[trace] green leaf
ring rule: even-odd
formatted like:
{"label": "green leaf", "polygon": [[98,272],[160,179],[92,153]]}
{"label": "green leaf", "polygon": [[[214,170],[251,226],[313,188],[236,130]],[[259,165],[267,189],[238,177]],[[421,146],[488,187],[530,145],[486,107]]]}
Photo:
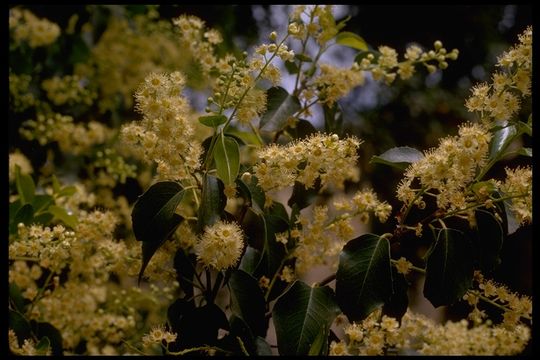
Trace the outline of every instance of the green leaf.
{"label": "green leaf", "polygon": [[516,217],[512,208],[512,202],[510,198],[509,200],[505,200],[503,201],[506,218],[507,226],[507,235],[514,234],[520,226],[520,224]]}
{"label": "green leaf", "polygon": [[532,157],[533,155],[533,153],[532,148],[528,147],[524,147],[520,149],[519,148],[518,154],[521,155],[529,157]]}
{"label": "green leaf", "polygon": [[475,213],[477,228],[477,233],[476,242],[478,246],[478,253],[480,264],[480,268],[484,274],[486,274],[491,271],[494,267],[500,263],[499,253],[502,248],[504,237],[503,227],[493,214],[485,210],[478,209]]}
{"label": "green leaf", "polygon": [[295,54],[295,58],[303,62],[311,62],[314,60],[311,57],[305,54],[303,54],[297,53],[299,54]]}
{"label": "green leaf", "polygon": [[382,309],[382,314],[391,317],[398,319],[400,321],[403,316],[406,312],[408,307],[408,294],[407,294],[409,285],[403,274],[398,273],[395,267],[392,267],[392,278],[393,294],[389,299],[384,305]]}
{"label": "green leaf", "polygon": [[17,232],[17,227],[19,223],[22,223],[26,225],[31,225],[32,222],[34,217],[34,211],[32,205],[28,204],[26,204],[19,208],[14,217],[13,220],[10,225],[10,233],[12,233],[13,234]]}
{"label": "green leaf", "polygon": [[214,147],[214,156],[218,177],[227,185],[232,184],[238,175],[240,167],[240,157],[239,146],[235,139],[225,136],[221,133]]}
{"label": "green leaf", "polygon": [[16,171],[16,183],[17,191],[23,205],[25,204],[32,203],[35,193],[35,185],[33,180],[31,176],[25,174],[21,174],[18,165]]}
{"label": "green leaf", "polygon": [[31,324],[34,332],[38,338],[46,337],[49,339],[51,348],[51,356],[63,356],[63,343],[62,336],[59,330],[50,323],[42,322],[37,322],[32,319]]}
{"label": "green leaf", "polygon": [[177,275],[177,279],[179,283],[181,289],[183,290],[187,297],[193,296],[194,290],[193,282],[193,278],[195,273],[196,261],[196,255],[191,253],[192,254],[188,254],[182,249],[178,249],[175,255],[173,262]]}
{"label": "green leaf", "polygon": [[35,347],[36,353],[38,355],[46,355],[51,345],[50,342],[49,338],[45,336],[46,337],[42,337]]}
{"label": "green leaf", "polygon": [[294,62],[290,61],[286,61],[284,64],[289,74],[297,74],[299,71],[299,67]]}
{"label": "green leaf", "polygon": [[325,326],[321,328],[319,333],[313,342],[309,350],[308,355],[313,356],[323,356],[327,355],[328,345],[329,328]]}
{"label": "green leaf", "polygon": [[261,259],[261,255],[260,251],[253,247],[247,246],[244,254],[240,262],[239,269],[253,276]]}
{"label": "green leaf", "polygon": [[9,312],[9,319],[8,317],[9,328],[13,329],[17,336],[19,344],[19,346],[22,346],[24,339],[28,339],[32,337],[32,330],[30,324],[26,319],[26,318],[19,313],[10,309]]}
{"label": "green leaf", "polygon": [[11,224],[13,221],[17,213],[22,206],[20,199],[18,199],[15,201],[10,203],[9,206],[9,223]]}
{"label": "green leaf", "polygon": [[409,147],[395,147],[388,150],[382,154],[371,158],[370,163],[378,163],[387,165],[403,170],[410,164],[418,161],[424,158],[423,153],[413,148]]}
{"label": "green leaf", "polygon": [[198,227],[198,232],[202,232],[205,226],[209,226],[220,220],[221,216],[226,205],[226,198],[223,192],[224,188],[223,182],[214,176],[208,174],[205,175],[202,193],[199,207],[197,229]]}
{"label": "green leaf", "polygon": [[329,328],[335,318],[340,312],[339,308],[336,303],[333,290],[327,286],[321,287],[311,287],[300,281],[297,281],[281,296],[277,300],[272,312],[280,355],[304,355],[308,354],[312,345],[319,335],[321,328]]}
{"label": "green leaf", "polygon": [[262,218],[264,220],[265,234],[265,242],[263,252],[268,258],[268,270],[269,274],[274,274],[279,269],[281,262],[285,255],[285,250],[283,244],[276,241],[276,234],[286,231],[288,228],[288,221],[278,216],[265,214]]}
{"label": "green leaf", "polygon": [[52,196],[48,195],[36,195],[33,200],[32,203],[33,208],[34,208],[36,213],[40,212],[41,210],[45,210],[49,205],[53,203],[54,199]]}
{"label": "green leaf", "polygon": [[63,188],[57,193],[58,198],[59,197],[70,197],[74,195],[77,191],[77,188],[74,186],[67,186]]}
{"label": "green leaf", "polygon": [[387,239],[373,234],[366,234],[348,242],[344,247],[340,255],[338,270],[336,274],[336,296],[341,309],[350,321],[359,321],[367,317],[370,313],[389,299],[393,293],[390,257],[390,247]]}
{"label": "green leaf", "polygon": [[489,160],[499,157],[509,144],[514,138],[517,133],[516,126],[514,125],[509,125],[498,130],[494,133],[490,144],[489,151]]}
{"label": "green leaf", "polygon": [[350,47],[358,50],[365,51],[369,50],[367,44],[363,38],[356,34],[348,31],[344,31],[339,33],[336,37],[336,43],[342,45]]}
{"label": "green leaf", "polygon": [[308,121],[303,119],[299,119],[294,126],[294,127],[291,126],[287,127],[287,132],[295,139],[302,139],[308,137],[308,136],[317,132],[317,129],[313,126],[311,122]]}
{"label": "green leaf", "polygon": [[78,221],[76,216],[73,214],[69,214],[66,209],[56,205],[52,205],[48,207],[48,212],[52,214],[55,217],[53,218],[61,221],[66,225],[74,229],[77,225]]}
{"label": "green leaf", "polygon": [[287,203],[291,207],[296,204],[300,210],[301,209],[305,208],[312,204],[317,198],[321,185],[320,179],[317,179],[313,188],[306,189],[305,185],[299,182],[295,182],[291,195]]}
{"label": "green leaf", "polygon": [[530,123],[531,124],[520,121],[518,121],[517,125],[521,133],[527,134],[528,135],[532,137],[532,122]]}
{"label": "green leaf", "polygon": [[230,291],[231,310],[233,314],[244,320],[254,334],[262,337],[266,336],[265,307],[265,302],[263,294],[257,280],[249,274],[241,270],[234,270],[231,275],[228,284]]}
{"label": "green leaf", "polygon": [[335,133],[339,135],[341,134],[342,127],[343,123],[343,114],[340,107],[336,101],[330,108],[327,104],[323,105],[324,120],[325,128],[325,133]]}
{"label": "green leaf", "polygon": [[216,127],[220,125],[225,123],[227,121],[227,117],[223,114],[220,114],[216,115],[202,116],[198,119],[200,123],[206,126],[215,128]]}
{"label": "green leaf", "polygon": [[52,178],[53,193],[55,194],[59,193],[61,189],[61,186],[56,176],[53,173]]}
{"label": "green leaf", "polygon": [[10,283],[9,286],[9,292],[10,308],[12,305],[14,309],[21,313],[24,313],[25,309],[25,300],[22,296],[20,289],[15,283]]}
{"label": "green leaf", "polygon": [[462,298],[466,291],[471,287],[473,275],[473,254],[470,242],[461,231],[445,228],[439,230],[436,243],[427,260],[426,271],[426,276],[423,293],[426,298],[436,307],[443,305],[449,305]]}
{"label": "green leaf", "polygon": [[132,213],[132,221],[134,234],[137,240],[142,242],[142,264],[139,276],[139,283],[141,279],[145,269],[151,258],[157,250],[176,229],[182,220],[181,216],[175,213],[176,208],[183,198],[184,192],[182,186],[175,182],[169,181],[163,181],[153,185],[136,200]]}
{"label": "green leaf", "polygon": [[239,189],[247,195],[250,202],[250,206],[255,213],[261,217],[264,212],[265,194],[261,187],[258,184],[258,180],[255,176],[251,176],[250,180],[246,182],[240,179],[237,179],[237,184],[239,184]]}
{"label": "green leaf", "polygon": [[255,339],[256,353],[257,355],[264,356],[268,356],[273,355],[272,351],[270,346],[263,337],[257,336]]}
{"label": "green leaf", "polygon": [[281,87],[273,87],[267,90],[267,109],[260,122],[260,128],[270,132],[280,130],[286,126],[289,118],[295,114],[301,108],[299,100],[295,97],[290,95],[286,90]]}

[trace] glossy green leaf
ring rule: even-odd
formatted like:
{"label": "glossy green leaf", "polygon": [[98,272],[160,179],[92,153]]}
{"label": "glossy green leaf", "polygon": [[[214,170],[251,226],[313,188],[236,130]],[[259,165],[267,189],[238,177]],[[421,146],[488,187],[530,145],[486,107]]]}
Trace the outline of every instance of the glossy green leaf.
{"label": "glossy green leaf", "polygon": [[325,326],[320,329],[319,333],[313,342],[308,352],[308,356],[323,356],[327,355],[328,345],[329,328]]}
{"label": "glossy green leaf", "polygon": [[222,114],[217,114],[219,115],[214,115],[202,116],[198,119],[200,123],[206,126],[210,127],[214,127],[214,128],[220,125],[225,123],[227,121],[227,117],[226,116]]}
{"label": "glossy green leaf", "polygon": [[335,133],[340,135],[342,130],[343,124],[343,113],[338,103],[336,102],[331,106],[323,105],[323,109],[325,129],[325,133]]}
{"label": "glossy green leaf", "polygon": [[477,254],[478,253],[480,264],[480,268],[484,274],[489,273],[494,267],[500,263],[499,253],[501,251],[504,239],[504,232],[501,223],[497,220],[493,214],[485,210],[480,209],[475,212],[477,231],[477,237],[476,241],[478,248]]}
{"label": "glossy green leaf", "polygon": [[139,283],[149,261],[155,252],[176,229],[182,220],[181,216],[175,213],[176,208],[183,198],[184,192],[182,186],[175,182],[169,181],[163,181],[153,185],[136,200],[132,213],[132,221],[134,234],[137,240],[142,242],[142,250],[143,256],[141,269],[139,275]]}
{"label": "glossy green leaf", "polygon": [[287,132],[295,139],[302,139],[308,137],[308,136],[317,132],[317,130],[312,124],[312,123],[304,119],[299,119],[294,126],[294,127],[291,126],[287,127]]}
{"label": "glossy green leaf", "polygon": [[9,286],[9,295],[10,307],[12,307],[17,311],[21,313],[24,313],[25,309],[25,304],[26,300],[24,299],[22,295],[19,287],[14,283],[10,283]]}
{"label": "glossy green leaf", "polygon": [[510,125],[502,128],[496,131],[493,135],[489,148],[489,160],[499,157],[509,144],[509,143],[513,141],[514,137],[517,133],[516,126],[514,125]]}
{"label": "glossy green leaf", "polygon": [[256,354],[260,356],[269,356],[273,355],[270,345],[266,342],[265,338],[259,336],[255,338]]}
{"label": "glossy green leaf", "polygon": [[526,147],[519,149],[518,154],[521,155],[529,157],[531,157],[533,156],[533,152],[532,148]]}
{"label": "glossy green leaf", "polygon": [[48,212],[54,215],[54,219],[60,220],[61,221],[66,225],[74,229],[77,225],[78,221],[77,217],[73,214],[69,214],[67,210],[63,208],[56,205],[52,205],[48,207]]}
{"label": "glossy green leaf", "polygon": [[307,207],[313,203],[317,198],[317,196],[321,187],[320,179],[317,179],[313,187],[308,189],[306,189],[305,185],[299,182],[295,182],[291,195],[287,203],[291,207],[296,204],[299,209],[303,209]]}
{"label": "glossy green leaf", "polygon": [[191,253],[187,254],[183,249],[179,249],[175,255],[173,262],[177,275],[177,279],[179,283],[180,287],[186,295],[186,297],[190,297],[194,295],[193,278],[195,273],[196,261],[196,255]]}
{"label": "glossy green leaf", "polygon": [[214,160],[215,160],[218,177],[227,185],[233,183],[238,175],[240,167],[240,157],[239,146],[234,138],[221,134],[218,138],[214,147]]}
{"label": "glossy green leaf", "polygon": [[49,195],[35,195],[35,196],[32,202],[32,205],[35,210],[36,213],[46,209],[49,205],[51,205],[54,201],[53,197]]}
{"label": "glossy green leaf", "polygon": [[261,255],[260,251],[248,245],[244,254],[240,262],[239,269],[253,276],[259,264],[261,259]]}
{"label": "glossy green leaf", "polygon": [[531,123],[527,122],[527,123],[520,121],[518,121],[517,125],[521,133],[528,134],[526,135],[532,136],[532,121]]}
{"label": "glossy green leaf", "polygon": [[241,192],[242,191],[247,195],[249,202],[250,206],[257,215],[262,216],[264,207],[265,199],[265,195],[263,190],[258,184],[258,180],[255,176],[251,176],[251,180],[245,181],[237,178],[237,183]]}
{"label": "glossy green leaf", "polygon": [[305,54],[297,53],[299,54],[295,54],[295,58],[303,62],[311,62],[314,60],[311,57]]}
{"label": "glossy green leaf", "polygon": [[63,188],[57,193],[58,198],[59,197],[70,197],[74,195],[77,191],[77,188],[74,186],[67,186]]}
{"label": "glossy green leaf", "polygon": [[378,163],[387,165],[403,170],[410,164],[418,161],[424,158],[423,153],[413,148],[409,147],[395,147],[388,150],[382,154],[371,158],[370,163]]}
{"label": "glossy green leaf", "polygon": [[351,32],[344,31],[339,33],[336,37],[336,43],[342,45],[347,46],[353,48],[357,50],[365,51],[369,50],[367,44],[363,38],[356,34]]}
{"label": "glossy green leaf", "polygon": [[403,274],[398,273],[395,267],[392,267],[392,277],[393,293],[389,300],[385,302],[384,306],[382,308],[382,314],[391,317],[398,319],[399,322],[401,319],[406,312],[409,304],[408,297],[408,293],[407,295],[409,285]]}
{"label": "glossy green leaf", "polygon": [[233,314],[244,320],[254,334],[262,337],[266,336],[265,309],[265,302],[263,294],[257,280],[249,274],[241,270],[234,270],[231,275],[228,284],[230,290],[231,310]]}
{"label": "glossy green leaf", "polygon": [[198,232],[203,231],[205,226],[209,226],[220,220],[221,216],[226,205],[226,198],[223,192],[224,190],[224,185],[222,181],[215,176],[207,174],[204,179],[203,188],[199,207],[197,228],[198,226]]}
{"label": "glossy green leaf", "polygon": [[39,342],[35,345],[36,355],[47,355],[47,353],[51,345],[50,342],[49,338],[45,336],[46,337],[42,337]]}
{"label": "glossy green leaf", "polygon": [[33,199],[35,195],[35,185],[31,175],[21,174],[18,165],[16,171],[16,185],[19,197],[23,205],[25,204],[32,203]]}
{"label": "glossy green leaf", "polygon": [[387,239],[373,234],[365,234],[348,242],[341,251],[338,269],[336,275],[336,295],[340,307],[350,321],[359,321],[365,318],[374,310],[385,303],[393,293],[390,257],[390,247]]}
{"label": "glossy green leaf", "polygon": [[426,276],[423,293],[426,298],[436,307],[451,304],[460,299],[472,285],[473,271],[473,250],[469,241],[461,231],[446,228],[439,230],[436,243],[427,260],[426,271]]}
{"label": "glossy green leaf", "polygon": [[53,173],[52,178],[53,193],[55,194],[59,193],[61,190],[61,185],[56,176]]}
{"label": "glossy green leaf", "polygon": [[267,90],[267,109],[260,122],[260,128],[269,132],[281,130],[287,125],[288,119],[296,113],[301,108],[299,100],[295,97],[291,95],[284,89],[280,87],[273,87]]}
{"label": "glossy green leaf", "polygon": [[300,281],[296,281],[283,295],[278,298],[272,312],[274,324],[276,331],[278,347],[280,355],[304,355],[308,354],[311,347],[319,335],[321,328],[329,328],[335,318],[340,312],[340,310],[336,303],[333,290],[327,286],[321,287],[311,287]]}
{"label": "glossy green leaf", "polygon": [[9,309],[9,313],[8,318],[9,328],[13,329],[17,336],[19,342],[19,346],[22,346],[24,339],[32,338],[32,329],[29,322],[19,312]]}
{"label": "glossy green leaf", "polygon": [[291,61],[288,61],[284,62],[285,67],[287,70],[289,74],[296,74],[299,72],[299,68],[297,64]]}
{"label": "glossy green leaf", "polygon": [[33,208],[31,204],[26,204],[24,205],[18,209],[10,225],[10,233],[16,233],[17,231],[17,227],[19,223],[22,223],[26,225],[31,225],[32,221],[34,217],[34,212]]}
{"label": "glossy green leaf", "polygon": [[63,356],[63,343],[62,336],[59,330],[51,324],[46,322],[37,322],[32,320],[31,323],[34,332],[38,338],[46,337],[49,339],[51,350],[51,356]]}

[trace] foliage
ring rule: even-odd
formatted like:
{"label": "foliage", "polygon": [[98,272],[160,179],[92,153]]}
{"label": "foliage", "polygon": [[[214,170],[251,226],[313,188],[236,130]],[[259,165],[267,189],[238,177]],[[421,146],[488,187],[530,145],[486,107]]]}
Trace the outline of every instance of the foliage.
{"label": "foliage", "polygon": [[[491,82],[475,85],[464,106],[478,118],[464,122],[428,151],[399,145],[368,159],[371,166],[389,166],[402,178],[391,197],[377,195],[359,168],[361,149],[374,140],[346,132],[344,98],[355,89],[378,81],[388,87],[447,69],[458,57],[458,49],[448,51],[438,39],[431,50],[410,44],[402,57],[390,46],[373,47],[368,40],[346,29],[349,18],[336,20],[331,6],[300,6],[290,11],[286,29],[272,31],[265,42],[242,54],[228,53],[222,34],[194,15],[182,15],[166,22],[154,6],[89,6],[88,22],[81,25],[77,13],[62,27],[21,7],[10,8],[10,122],[21,136],[21,142],[44,149],[39,173],[33,169],[40,162],[13,148],[10,157],[9,254],[9,350],[15,354],[128,354],[323,355],[356,354],[382,355],[415,351],[425,354],[519,354],[530,339],[532,304],[530,297],[518,295],[490,278],[501,262],[501,249],[515,231],[532,223],[532,150],[522,143],[532,138],[531,90],[532,27],[525,29],[516,45],[500,56]],[[407,291],[413,279],[411,271],[424,277],[423,295],[435,307],[467,303],[471,308],[466,321],[439,325],[410,312]],[[326,63],[323,56],[336,47],[346,47],[354,53],[346,68]],[[307,273],[320,264],[326,266],[331,275],[312,284],[305,282]],[[520,158],[522,166],[505,168],[505,177],[493,171],[511,156]],[[207,98],[204,114],[196,110],[192,103],[198,93]],[[496,307],[503,316],[488,318],[484,305]],[[467,339],[469,332],[486,344],[475,348]],[[460,333],[452,338],[454,348],[442,344],[450,340],[444,331]],[[425,250],[415,248],[415,239],[424,242]],[[502,350],[493,342],[504,342],[510,346]],[[292,79],[293,86],[286,88],[284,77]],[[62,60],[60,54],[69,50],[70,56]],[[419,250],[420,258],[409,255]]]}

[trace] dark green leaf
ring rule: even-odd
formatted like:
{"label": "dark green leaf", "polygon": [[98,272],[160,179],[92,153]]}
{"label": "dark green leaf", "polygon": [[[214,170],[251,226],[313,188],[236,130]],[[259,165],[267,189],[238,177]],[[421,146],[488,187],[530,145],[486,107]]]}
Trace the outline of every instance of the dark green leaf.
{"label": "dark green leaf", "polygon": [[313,126],[311,122],[308,121],[303,119],[299,119],[294,126],[295,127],[290,126],[287,128],[287,132],[295,139],[302,139],[308,137],[308,136],[317,132],[317,129]]}
{"label": "dark green leaf", "polygon": [[20,207],[16,213],[12,222],[10,225],[10,233],[14,234],[15,233],[17,232],[17,227],[19,223],[22,223],[26,225],[31,225],[32,221],[33,221],[34,211],[32,205],[28,204],[24,204],[21,208]]}
{"label": "dark green leaf", "polygon": [[33,200],[32,203],[33,208],[34,208],[36,213],[40,212],[41,210],[45,210],[49,205],[53,203],[54,200],[52,196],[48,195],[36,195]]}
{"label": "dark green leaf", "polygon": [[319,333],[313,342],[309,350],[308,355],[313,356],[323,356],[327,355],[328,345],[329,328],[325,326],[321,328]]}
{"label": "dark green leaf", "polygon": [[290,61],[287,61],[284,63],[285,67],[289,73],[290,74],[296,74],[299,72],[299,68],[294,62]]}
{"label": "dark green leaf", "polygon": [[38,342],[35,347],[37,356],[38,355],[46,355],[51,345],[50,342],[49,338],[45,336],[46,337],[41,338],[39,342]]}
{"label": "dark green leaf", "polygon": [[24,340],[32,337],[32,330],[29,322],[18,312],[14,311],[10,309],[9,312],[9,317],[8,324],[9,328],[13,329],[18,338],[19,346],[22,346]]}
{"label": "dark green leaf", "polygon": [[61,190],[61,186],[56,176],[53,173],[52,178],[53,193],[55,194],[59,193]]}
{"label": "dark green leaf", "polygon": [[43,213],[39,214],[41,215],[34,216],[33,222],[39,224],[43,225],[47,225],[54,219],[54,215],[49,212],[45,212]]}
{"label": "dark green leaf", "polygon": [[77,190],[75,186],[67,186],[63,188],[57,193],[58,198],[59,197],[70,197],[76,193],[77,191]]}
{"label": "dark green leaf", "polygon": [[198,232],[201,232],[205,226],[209,226],[220,220],[221,216],[226,205],[226,198],[223,192],[224,190],[224,186],[223,182],[214,176],[208,174],[205,175],[198,216]]}
{"label": "dark green leaf", "polygon": [[272,215],[264,215],[265,237],[265,246],[263,252],[268,258],[268,270],[269,274],[274,274],[278,269],[285,254],[285,250],[283,244],[276,241],[276,234],[286,231],[288,228],[288,221],[280,217]]}
{"label": "dark green leaf", "polygon": [[424,157],[423,153],[413,148],[407,147],[395,147],[388,150],[382,154],[371,158],[370,163],[378,163],[387,165],[395,167],[403,171],[410,163],[416,162],[420,160]]}
{"label": "dark green leaf", "polygon": [[24,313],[25,309],[25,300],[22,296],[21,292],[18,286],[14,283],[10,283],[9,286],[9,294],[10,306],[13,306],[14,309],[21,313]]}
{"label": "dark green leaf", "polygon": [[470,242],[461,231],[445,228],[439,230],[438,236],[434,247],[427,260],[426,271],[426,276],[423,293],[426,298],[436,307],[443,305],[449,305],[462,298],[465,293],[472,285],[473,269],[473,254]]}
{"label": "dark green leaf", "polygon": [[252,276],[254,274],[261,259],[260,251],[248,245],[244,254],[240,262],[239,269],[244,271]]}
{"label": "dark green leaf", "polygon": [[343,116],[342,112],[338,103],[334,103],[330,108],[327,104],[323,105],[323,109],[325,124],[325,133],[335,133],[339,135],[341,134],[342,127],[343,123]]}
{"label": "dark green leaf", "polygon": [[321,187],[320,179],[317,179],[313,188],[306,189],[304,184],[297,182],[295,182],[291,196],[288,201],[287,204],[291,207],[296,204],[300,210],[301,209],[305,208],[312,204],[316,199],[318,194]]}
{"label": "dark green leaf", "polygon": [[32,203],[35,193],[35,185],[33,180],[31,176],[25,174],[21,174],[18,165],[16,171],[16,183],[17,191],[23,205],[25,204]]}
{"label": "dark green leaf", "polygon": [[398,273],[395,267],[392,267],[392,276],[393,294],[389,299],[384,305],[382,309],[382,314],[391,317],[398,319],[400,321],[403,316],[406,312],[408,307],[408,297],[407,293],[408,289],[408,283],[403,274]]}
{"label": "dark green leaf", "polygon": [[183,198],[184,192],[182,186],[175,182],[167,181],[154,184],[143,194],[136,200],[132,213],[132,221],[134,234],[137,240],[142,242],[142,250],[143,256],[141,269],[139,275],[139,282],[149,261],[155,252],[176,229],[182,220],[182,217],[175,213],[176,208]]}
{"label": "dark green leaf", "polygon": [[299,100],[295,97],[290,95],[286,90],[280,87],[273,87],[267,90],[267,109],[260,122],[260,128],[269,132],[280,130],[286,126],[289,118],[295,114],[301,108]]}
{"label": "dark green leaf", "polygon": [[513,139],[517,132],[515,125],[510,125],[496,131],[493,135],[490,145],[489,152],[489,158],[490,160],[498,157],[502,155],[502,153]]}
{"label": "dark green leaf", "polygon": [[520,226],[520,224],[517,219],[512,208],[512,201],[510,200],[504,200],[503,203],[506,216],[507,230],[507,235],[514,234]]}
{"label": "dark green leaf", "polygon": [[63,343],[62,336],[59,330],[50,323],[32,321],[31,323],[35,333],[38,338],[46,337],[49,339],[51,348],[51,356],[63,356]]}
{"label": "dark green leaf", "polygon": [[532,122],[531,124],[520,121],[518,121],[517,125],[519,128],[520,132],[526,134],[530,136],[532,136]]}
{"label": "dark green leaf", "polygon": [[270,346],[263,337],[257,336],[255,339],[256,353],[257,355],[262,356],[266,356],[273,355],[272,351]]}
{"label": "dark green leaf", "polygon": [[348,242],[344,247],[340,255],[338,270],[336,274],[336,291],[337,299],[341,309],[350,321],[360,321],[366,317],[379,306],[385,303],[391,296],[393,291],[389,244],[387,239],[373,234],[366,234]]}
{"label": "dark green leaf", "polygon": [[69,214],[66,209],[63,208],[56,205],[50,205],[47,211],[53,214],[54,218],[61,221],[66,225],[72,228],[76,228],[78,221],[76,216],[72,214]]}
{"label": "dark green leaf", "polygon": [[21,207],[22,205],[20,199],[18,199],[15,201],[10,203],[9,206],[9,223],[11,224],[14,220],[17,213]]}
{"label": "dark green leaf", "polygon": [[339,33],[336,37],[336,43],[342,45],[350,47],[358,50],[365,51],[369,50],[367,44],[363,38],[356,34],[351,32],[344,31]]}
{"label": "dark green leaf", "polygon": [[228,284],[230,291],[231,309],[234,314],[246,322],[253,333],[262,337],[266,336],[265,309],[265,302],[263,294],[258,284],[258,281],[249,274],[241,270],[234,270],[231,275]]}
{"label": "dark green leaf", "polygon": [[504,238],[503,228],[500,222],[495,218],[493,214],[485,210],[478,209],[475,213],[477,228],[477,239],[478,253],[480,264],[480,268],[484,274],[486,274],[491,271],[494,267],[500,263],[499,254],[503,244]]}
{"label": "dark green leaf", "polygon": [[214,148],[214,160],[215,160],[218,177],[227,185],[233,183],[238,175],[240,164],[239,144],[232,138],[221,134],[218,138]]}
{"label": "dark green leaf", "polygon": [[182,290],[183,290],[187,297],[193,296],[194,291],[192,283],[195,271],[196,262],[196,258],[195,254],[186,254],[183,249],[179,249],[176,254],[174,258],[174,267],[177,273],[177,279]]}
{"label": "dark green leaf", "polygon": [[295,54],[295,58],[303,62],[311,62],[314,60],[311,57],[305,54],[303,54],[297,53],[299,54]]}
{"label": "dark green leaf", "polygon": [[250,206],[257,215],[262,216],[264,207],[265,199],[265,195],[263,190],[258,184],[258,180],[255,176],[251,176],[250,180],[246,182],[240,179],[237,179],[237,183],[241,191],[247,192],[249,195]]}
{"label": "dark green leaf", "polygon": [[219,115],[200,116],[198,120],[202,124],[209,127],[214,127],[214,128],[220,125],[225,123],[227,121],[227,117],[226,116],[222,114],[217,114]]}
{"label": "dark green leaf", "polygon": [[518,154],[521,155],[529,157],[532,157],[533,155],[533,153],[532,148],[526,147],[519,149]]}
{"label": "dark green leaf", "polygon": [[311,347],[319,335],[321,328],[329,328],[335,318],[340,312],[339,308],[336,303],[333,290],[327,286],[321,287],[311,287],[300,281],[296,281],[283,295],[278,298],[272,312],[280,355],[304,355],[308,354]]}

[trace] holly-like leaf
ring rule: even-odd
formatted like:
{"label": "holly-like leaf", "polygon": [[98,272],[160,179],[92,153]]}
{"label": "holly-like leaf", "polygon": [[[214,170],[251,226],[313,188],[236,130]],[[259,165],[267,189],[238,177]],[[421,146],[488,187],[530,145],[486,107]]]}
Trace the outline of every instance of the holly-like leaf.
{"label": "holly-like leaf", "polygon": [[17,165],[16,170],[16,186],[20,200],[23,205],[25,204],[32,203],[33,199],[35,195],[35,185],[33,180],[31,176],[26,174],[20,174],[20,169]]}
{"label": "holly-like leaf", "polygon": [[287,124],[288,119],[297,112],[301,108],[299,100],[295,97],[289,94],[286,90],[281,87],[273,87],[267,90],[267,110],[260,120],[260,129],[271,132],[283,129]]}
{"label": "holly-like leaf", "polygon": [[398,273],[395,267],[392,267],[392,276],[393,294],[389,299],[384,305],[382,309],[382,314],[391,317],[398,319],[400,321],[403,316],[406,312],[408,307],[408,283],[403,274]]}
{"label": "holly-like leaf", "polygon": [[272,312],[277,337],[278,347],[280,355],[304,355],[308,354],[312,345],[319,335],[321,328],[329,328],[335,318],[340,312],[339,308],[336,303],[333,290],[327,286],[321,287],[311,287],[300,281],[296,281],[283,295],[278,298]]}
{"label": "holly-like leaf", "polygon": [[423,153],[413,148],[409,147],[395,147],[388,150],[382,154],[371,158],[370,163],[378,163],[387,165],[403,170],[410,164],[416,162],[420,160],[424,157]]}
{"label": "holly-like leaf", "polygon": [[517,133],[516,126],[514,125],[510,125],[499,129],[494,133],[489,148],[489,160],[499,157],[509,144],[514,138]]}
{"label": "holly-like leaf", "polygon": [[78,222],[77,217],[73,214],[69,214],[67,210],[59,206],[55,205],[50,205],[52,206],[49,206],[47,211],[53,215],[55,220],[56,219],[62,221],[64,224],[72,228],[76,227]]}
{"label": "holly-like leaf", "polygon": [[227,121],[227,117],[226,116],[222,114],[217,114],[219,115],[214,115],[202,116],[198,119],[200,123],[206,126],[210,127],[214,127],[214,128],[220,125],[225,123]]}
{"label": "holly-like leaf", "polygon": [[494,267],[500,263],[499,254],[503,244],[504,238],[504,232],[501,223],[497,220],[493,214],[485,210],[479,209],[475,213],[477,228],[476,242],[478,247],[478,253],[480,264],[480,269],[486,274],[491,271]]}
{"label": "holly-like leaf", "polygon": [[199,233],[203,230],[205,226],[209,226],[220,220],[221,216],[226,205],[226,198],[223,192],[224,190],[224,185],[222,181],[215,176],[207,174],[205,175],[202,193],[199,207],[197,228]]}
{"label": "holly-like leaf", "polygon": [[353,48],[357,50],[365,51],[369,50],[367,44],[363,38],[356,34],[351,32],[344,31],[339,33],[336,37],[336,43],[342,45],[347,46]]}
{"label": "holly-like leaf", "polygon": [[393,293],[390,257],[390,247],[387,239],[373,234],[366,234],[348,242],[344,247],[340,255],[338,270],[336,274],[336,293],[339,306],[350,321],[359,321],[367,317],[370,313],[389,299]]}
{"label": "holly-like leaf", "polygon": [[325,326],[321,328],[319,333],[313,342],[309,350],[308,355],[313,356],[323,356],[327,355],[328,346],[329,328]]}
{"label": "holly-like leaf", "polygon": [[214,147],[214,160],[215,160],[218,177],[227,185],[233,183],[238,175],[240,167],[240,159],[239,146],[234,138],[221,134],[218,138]]}
{"label": "holly-like leaf", "polygon": [[136,200],[132,213],[132,219],[134,235],[138,241],[142,241],[142,264],[139,276],[139,283],[149,261],[157,250],[176,229],[183,219],[181,216],[175,213],[176,208],[183,198],[184,192],[182,186],[175,182],[169,181],[165,181],[154,184],[143,194]]}
{"label": "holly-like leaf", "polygon": [[244,254],[240,262],[239,269],[253,276],[261,260],[261,255],[260,251],[248,245]]}
{"label": "holly-like leaf", "polygon": [[246,323],[254,334],[264,337],[266,334],[265,309],[265,302],[263,294],[257,280],[247,273],[241,270],[234,270],[231,275],[228,284],[230,291],[231,309],[234,314],[246,322]]}
{"label": "holly-like leaf", "polygon": [[427,260],[426,272],[426,276],[423,293],[426,298],[436,307],[443,305],[449,305],[462,298],[465,293],[472,285],[473,271],[473,252],[470,242],[460,230],[445,228],[439,230],[436,242]]}

